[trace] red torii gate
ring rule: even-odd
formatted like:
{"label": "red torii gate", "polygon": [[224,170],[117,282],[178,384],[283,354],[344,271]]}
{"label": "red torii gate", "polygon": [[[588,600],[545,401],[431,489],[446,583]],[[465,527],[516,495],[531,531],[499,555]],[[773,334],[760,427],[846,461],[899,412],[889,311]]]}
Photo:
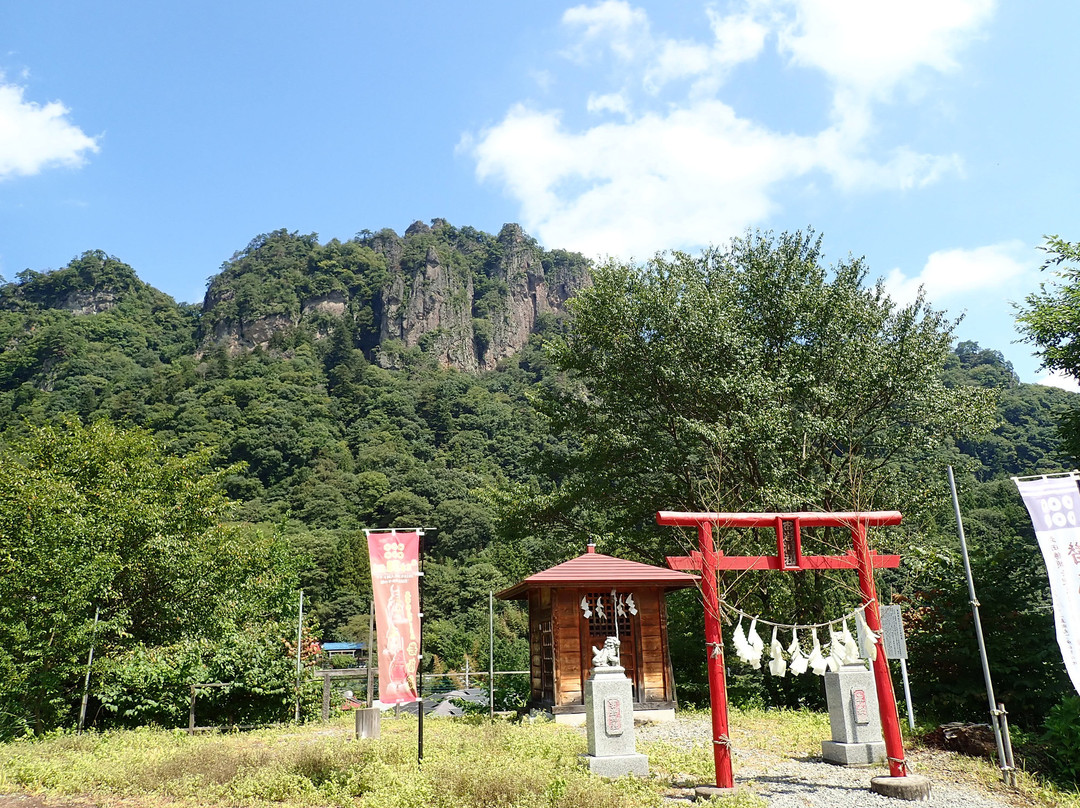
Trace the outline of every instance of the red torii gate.
{"label": "red torii gate", "polygon": [[[720,788],[733,788],[725,673],[716,574],[718,570],[767,570],[856,569],[865,608],[865,619],[872,632],[882,630],[873,574],[873,568],[893,568],[899,566],[899,555],[879,555],[869,549],[867,535],[868,526],[898,525],[903,517],[898,511],[821,513],[813,512],[774,513],[691,513],[662,511],[657,514],[658,525],[693,527],[697,528],[699,548],[688,556],[666,558],[671,569],[700,570],[705,609],[705,629],[708,663],[716,784]],[[873,667],[882,728],[891,777],[904,777],[908,774],[891,677],[883,649],[879,648]],[[713,524],[719,527],[774,527],[777,539],[777,556],[726,556],[716,551],[712,535]],[[801,548],[801,527],[847,527],[852,531],[853,549],[848,554],[832,556],[803,556]]]}

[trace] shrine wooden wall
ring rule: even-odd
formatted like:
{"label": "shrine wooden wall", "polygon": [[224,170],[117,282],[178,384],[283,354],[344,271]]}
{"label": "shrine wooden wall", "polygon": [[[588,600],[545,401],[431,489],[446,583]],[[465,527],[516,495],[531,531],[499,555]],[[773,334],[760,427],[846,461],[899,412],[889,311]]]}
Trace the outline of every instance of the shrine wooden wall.
{"label": "shrine wooden wall", "polygon": [[555,653],[551,628],[551,589],[538,589],[529,592],[531,699],[532,703],[540,705],[548,705],[552,704],[554,673],[553,668]]}
{"label": "shrine wooden wall", "polygon": [[581,638],[583,621],[575,590],[558,590],[553,601],[553,629],[556,646],[556,705],[569,705],[584,704],[584,679],[588,672],[582,670],[582,643]]}
{"label": "shrine wooden wall", "polygon": [[666,604],[661,592],[654,590],[642,590],[637,594],[638,606],[641,617],[639,641],[640,679],[643,695],[638,697],[638,702],[648,702],[671,701],[674,697],[670,684],[671,678],[666,631]]}
{"label": "shrine wooden wall", "polygon": [[[536,705],[552,707],[558,712],[584,709],[584,684],[589,672],[592,654],[588,620],[583,618],[580,602],[587,590],[542,588],[529,592],[531,679],[532,702]],[[666,629],[666,605],[662,590],[634,588],[638,614],[633,621],[633,637],[627,637],[624,647],[635,656],[632,660],[624,657],[624,664],[634,683],[635,703],[674,705],[675,696]]]}

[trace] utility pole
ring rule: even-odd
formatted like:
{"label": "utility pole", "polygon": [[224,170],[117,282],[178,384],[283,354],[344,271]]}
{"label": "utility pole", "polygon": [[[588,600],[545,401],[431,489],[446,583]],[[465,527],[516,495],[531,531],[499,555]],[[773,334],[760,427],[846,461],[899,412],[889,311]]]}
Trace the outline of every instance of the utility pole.
{"label": "utility pole", "polygon": [[99,619],[100,607],[95,607],[95,613],[90,647],[84,684],[84,690],[81,703],[80,715],[77,730],[77,734],[82,734],[84,728],[88,701],[89,683],[94,652],[94,648],[96,637],[96,633]]}
{"label": "utility pole", "polygon": [[1015,785],[1015,771],[1011,763],[1012,752],[1006,724],[1005,733],[1002,732],[1003,718],[1005,714],[1004,705],[996,703],[979,612],[979,602],[976,596],[966,540],[961,516],[956,486],[952,466],[947,466],[948,476],[961,548],[963,564],[967,583],[975,630],[980,656],[998,756],[1003,781],[1010,785]]}

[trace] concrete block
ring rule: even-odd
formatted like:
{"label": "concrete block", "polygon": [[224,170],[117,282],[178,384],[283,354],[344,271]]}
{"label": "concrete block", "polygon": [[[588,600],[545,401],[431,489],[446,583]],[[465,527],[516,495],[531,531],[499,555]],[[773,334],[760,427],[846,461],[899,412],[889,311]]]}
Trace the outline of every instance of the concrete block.
{"label": "concrete block", "polygon": [[886,761],[886,749],[883,741],[868,743],[840,743],[833,741],[822,741],[822,758],[827,762],[848,766],[867,766]]}
{"label": "concrete block", "polygon": [[824,679],[833,741],[839,743],[873,743],[883,740],[873,672],[862,666],[844,666],[836,673],[830,672],[825,674]]}
{"label": "concrete block", "polygon": [[585,684],[586,730],[588,754],[582,757],[591,772],[606,777],[619,777],[628,774],[643,776],[648,774],[648,756],[636,753],[633,703],[631,683],[620,666],[603,666],[593,669]]}
{"label": "concrete block", "polygon": [[586,755],[581,756],[581,760],[587,765],[591,773],[608,778],[618,778],[626,775],[645,776],[649,775],[648,758],[645,754],[631,753],[633,754],[600,756]]}
{"label": "concrete block", "polygon": [[631,755],[635,750],[632,690],[630,682],[621,668],[604,668],[594,672],[585,683],[586,724],[589,755],[597,757]]}
{"label": "concrete block", "polygon": [[375,707],[358,709],[355,711],[356,739],[369,738],[375,739],[380,737],[380,724],[381,712],[380,708]]}

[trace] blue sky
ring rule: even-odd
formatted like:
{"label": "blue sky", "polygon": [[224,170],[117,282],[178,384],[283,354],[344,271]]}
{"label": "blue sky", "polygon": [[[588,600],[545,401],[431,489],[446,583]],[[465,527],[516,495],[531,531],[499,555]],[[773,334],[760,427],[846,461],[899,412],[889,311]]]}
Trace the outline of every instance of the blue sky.
{"label": "blue sky", "polygon": [[988,0],[741,0],[737,2],[449,3],[274,2],[37,2],[0,7],[0,275],[60,267],[86,249],[103,249],[132,265],[143,279],[182,301],[201,301],[207,278],[256,235],[279,228],[318,233],[322,240],[439,217],[492,232],[515,220],[545,245],[638,260],[672,247],[693,251],[754,229],[814,228],[824,234],[827,261],[862,255],[898,300],[908,300],[921,283],[933,305],[963,319],[956,336],[1002,351],[1026,382],[1044,376],[1014,330],[1012,306],[1039,285],[1043,234],[1080,240],[1075,188],[1080,161],[1077,143],[1080,5],[1070,2],[1007,3]]}

